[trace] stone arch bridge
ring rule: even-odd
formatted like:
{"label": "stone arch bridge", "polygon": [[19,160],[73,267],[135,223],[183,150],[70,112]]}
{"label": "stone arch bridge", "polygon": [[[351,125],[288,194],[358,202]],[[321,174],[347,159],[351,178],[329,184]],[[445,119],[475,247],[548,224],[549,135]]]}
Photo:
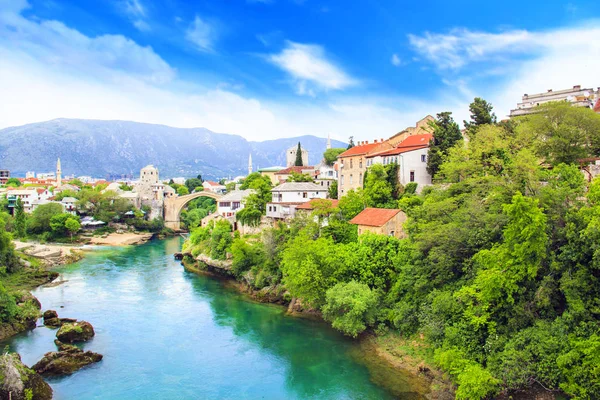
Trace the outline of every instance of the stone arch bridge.
{"label": "stone arch bridge", "polygon": [[200,192],[194,193],[187,195],[169,198],[166,198],[164,202],[164,219],[166,227],[175,230],[181,230],[180,221],[180,214],[184,207],[191,201],[200,197],[207,197],[215,199],[218,202],[222,195],[207,191],[202,191]]}

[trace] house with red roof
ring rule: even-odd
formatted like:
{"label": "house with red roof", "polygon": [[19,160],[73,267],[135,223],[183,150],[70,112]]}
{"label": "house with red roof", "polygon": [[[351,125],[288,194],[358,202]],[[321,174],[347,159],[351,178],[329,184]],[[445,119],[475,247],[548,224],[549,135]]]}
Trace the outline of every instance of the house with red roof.
{"label": "house with red roof", "polygon": [[301,174],[306,174],[310,176],[314,179],[317,177],[318,171],[315,171],[314,166],[292,166],[281,170],[275,173],[274,175],[278,183],[282,183],[287,182],[287,180],[291,175],[292,173]]}
{"label": "house with red roof", "polygon": [[391,149],[370,154],[367,158],[367,167],[376,164],[381,164],[386,165],[394,163],[399,166],[399,181],[403,186],[411,182],[417,182],[419,191],[424,186],[432,184],[432,177],[427,171],[427,160],[429,148],[429,144],[432,139],[431,133],[409,136],[395,147]]}
{"label": "house with red roof", "polygon": [[350,190],[363,187],[363,179],[367,168],[366,157],[372,153],[381,152],[393,148],[393,146],[382,139],[370,143],[367,141],[358,142],[357,145],[340,154],[338,158],[339,173],[338,174],[338,198],[340,198]]}
{"label": "house with red roof", "polygon": [[403,225],[407,218],[406,214],[402,211],[398,209],[365,208],[365,209],[348,222],[358,226],[358,234],[360,235],[369,232],[381,235],[392,236],[400,239],[406,237],[406,233],[404,232]]}
{"label": "house with red roof", "polygon": [[204,190],[220,194],[225,192],[226,191],[226,187],[225,186],[213,181],[204,181],[202,185],[203,185]]}

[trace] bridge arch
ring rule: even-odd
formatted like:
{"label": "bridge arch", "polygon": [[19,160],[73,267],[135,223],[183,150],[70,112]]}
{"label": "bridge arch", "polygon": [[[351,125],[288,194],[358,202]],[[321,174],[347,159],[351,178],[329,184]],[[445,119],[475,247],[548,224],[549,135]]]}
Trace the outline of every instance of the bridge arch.
{"label": "bridge arch", "polygon": [[165,199],[164,206],[164,218],[166,227],[175,230],[180,230],[181,228],[180,214],[184,207],[191,201],[200,197],[207,197],[215,199],[217,202],[223,195],[207,191],[201,191],[187,195],[174,197]]}

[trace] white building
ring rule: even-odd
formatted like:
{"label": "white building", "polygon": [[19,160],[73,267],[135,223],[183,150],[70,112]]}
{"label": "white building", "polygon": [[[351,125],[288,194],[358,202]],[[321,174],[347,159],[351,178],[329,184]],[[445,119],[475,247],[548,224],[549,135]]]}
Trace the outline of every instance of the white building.
{"label": "white building", "polygon": [[583,88],[583,90],[579,84],[570,89],[555,91],[551,89],[544,93],[532,94],[534,95],[524,94],[522,97],[522,102],[517,103],[517,108],[510,111],[510,117],[531,114],[537,106],[552,101],[568,101],[574,106],[593,108],[595,104],[600,98],[600,87],[595,90],[592,88]]}
{"label": "white building", "polygon": [[[290,167],[295,165],[296,157],[298,146],[296,145],[297,146],[290,147],[286,152],[286,167]],[[304,166],[308,166],[309,164],[309,159],[308,155],[309,155],[307,150],[301,147],[302,159],[302,165]]]}
{"label": "white building", "polygon": [[226,189],[226,187],[225,186],[213,181],[205,181],[204,180],[203,185],[204,190],[219,194],[224,193]]}
{"label": "white building", "polygon": [[324,200],[327,196],[327,189],[310,182],[285,182],[271,190],[272,196],[272,202],[266,204],[267,209],[266,216],[275,219],[283,219],[292,218],[295,214],[295,210],[296,206],[303,204],[312,199],[320,198]]}
{"label": "white building", "polygon": [[429,143],[432,138],[431,134],[411,135],[401,142],[395,148],[367,156],[366,161],[367,169],[374,164],[381,164],[385,165],[394,163],[398,165],[399,182],[403,185],[413,182],[417,182],[419,192],[423,186],[432,185],[432,177],[427,171],[427,160],[429,148]]}
{"label": "white building", "polygon": [[76,205],[77,199],[72,197],[64,197],[61,201],[60,203],[62,204],[64,211],[65,212],[75,215],[76,213]]}
{"label": "white building", "polygon": [[23,206],[24,211],[28,213],[32,212],[38,205],[47,203],[49,198],[51,197],[51,193],[47,189],[43,188],[29,188],[27,189],[8,190],[6,193],[6,196],[9,202],[9,208],[14,208],[16,205],[17,199],[21,199]]}
{"label": "white building", "polygon": [[249,189],[245,190],[234,190],[220,198],[217,204],[217,213],[222,216],[228,218],[235,217],[238,211],[244,208],[244,202],[247,196],[255,192],[255,190]]}

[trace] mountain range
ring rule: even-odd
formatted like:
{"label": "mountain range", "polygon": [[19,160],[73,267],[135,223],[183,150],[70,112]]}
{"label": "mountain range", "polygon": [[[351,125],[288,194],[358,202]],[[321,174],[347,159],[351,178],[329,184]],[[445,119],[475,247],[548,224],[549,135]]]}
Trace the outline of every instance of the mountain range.
{"label": "mountain range", "polygon": [[[127,121],[86,120],[81,119],[57,119],[48,121],[7,128],[0,130],[0,169],[9,169],[12,176],[24,176],[27,171],[46,172],[55,170],[56,161],[60,156],[63,175],[90,176],[101,178],[114,178],[122,176],[138,176],[140,169],[149,164],[155,165],[163,178],[180,176],[191,177],[200,174],[207,178],[231,177],[246,174],[248,170],[248,158],[251,153],[254,167],[286,166],[285,151],[299,142],[309,153],[309,163],[313,165],[319,162],[326,147],[327,139],[309,135],[258,142],[249,141],[238,135],[216,133],[204,128],[176,128],[167,126]],[[332,147],[347,147],[345,143],[332,140]]]}

